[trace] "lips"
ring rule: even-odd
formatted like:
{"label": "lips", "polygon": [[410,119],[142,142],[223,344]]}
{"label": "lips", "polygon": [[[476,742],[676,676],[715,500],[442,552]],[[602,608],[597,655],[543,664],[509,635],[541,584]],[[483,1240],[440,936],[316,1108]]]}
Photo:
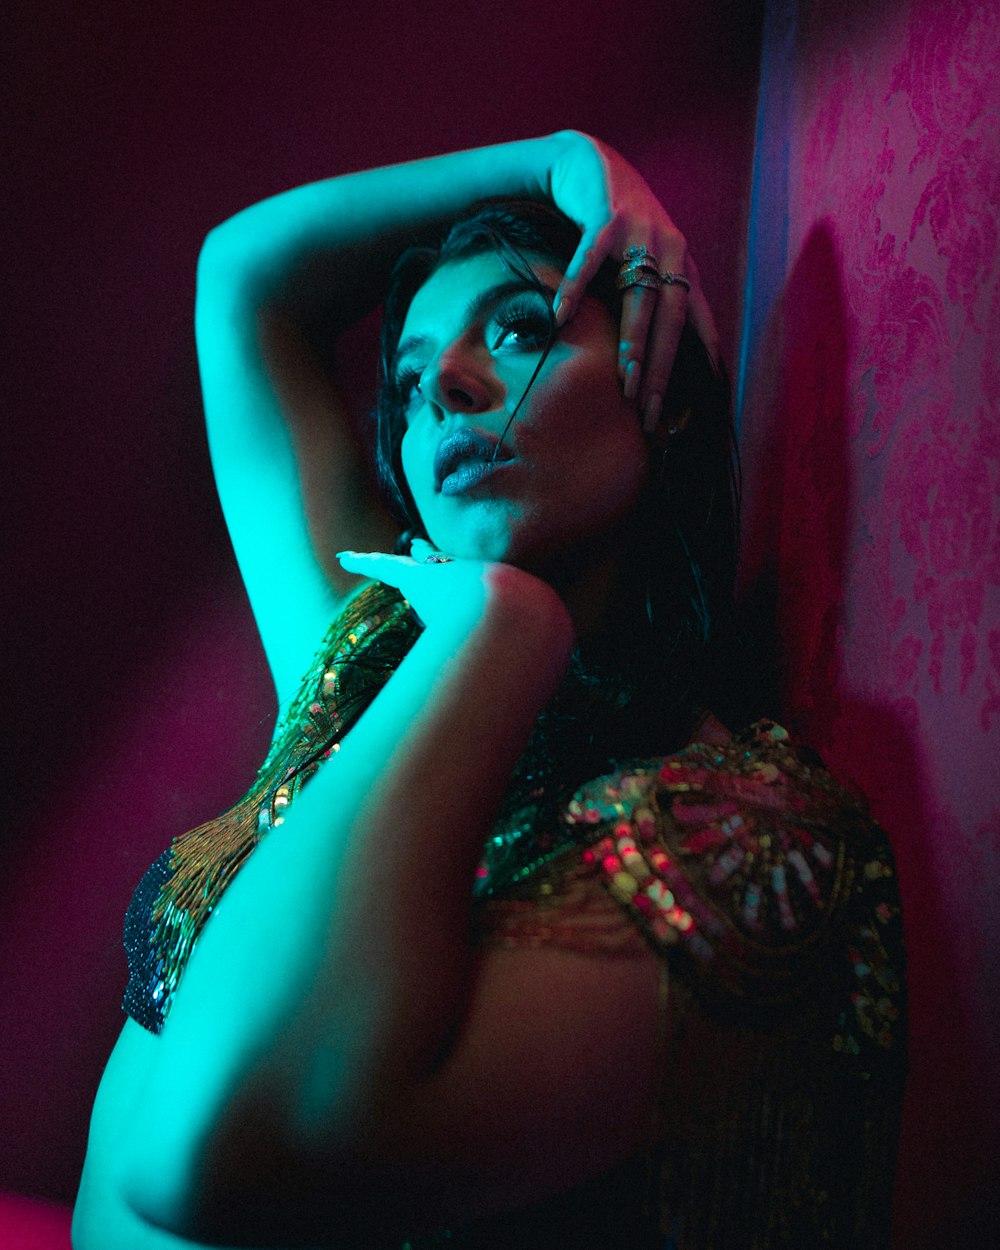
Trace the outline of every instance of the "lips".
{"label": "lips", "polygon": [[[433,471],[436,489],[445,493],[456,493],[456,489],[462,489],[479,481],[487,474],[495,450],[501,441],[472,430],[462,430],[449,435],[439,444],[434,459]],[[494,463],[498,465],[509,462],[512,457],[498,454]]]}

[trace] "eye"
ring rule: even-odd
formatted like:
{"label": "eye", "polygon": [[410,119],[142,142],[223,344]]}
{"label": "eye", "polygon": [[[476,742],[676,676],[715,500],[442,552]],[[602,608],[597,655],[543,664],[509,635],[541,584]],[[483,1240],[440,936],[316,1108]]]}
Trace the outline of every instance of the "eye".
{"label": "eye", "polygon": [[539,295],[510,302],[497,310],[493,317],[495,332],[492,336],[493,350],[504,348],[542,350],[548,341],[553,329],[553,321],[551,311]]}
{"label": "eye", "polygon": [[411,366],[403,366],[395,376],[393,386],[397,403],[405,414],[409,413],[419,395],[419,389],[421,370]]}

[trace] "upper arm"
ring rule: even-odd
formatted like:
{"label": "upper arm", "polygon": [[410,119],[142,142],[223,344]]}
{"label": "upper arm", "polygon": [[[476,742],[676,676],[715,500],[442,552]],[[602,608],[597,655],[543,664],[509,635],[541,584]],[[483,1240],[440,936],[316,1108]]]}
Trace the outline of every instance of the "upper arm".
{"label": "upper arm", "polygon": [[258,297],[226,247],[209,240],[199,263],[196,328],[200,373],[212,460],[223,511],[280,698],[296,689],[304,665],[330,620],[360,581],[339,568],[332,553],[347,548],[366,550],[391,549],[397,530],[375,498],[351,421],[333,378],[320,364],[295,323]]}
{"label": "upper arm", "polygon": [[481,958],[465,1014],[446,1058],[434,1073],[404,1087],[383,1090],[344,1143],[299,1142],[295,1149],[274,1148],[275,1128],[268,1114],[241,1116],[241,1129],[228,1138],[236,1153],[217,1159],[219,1169],[178,1224],[200,1236],[277,1239],[282,1233],[334,1248],[397,1245],[416,1230],[460,1225],[521,1208],[595,1177],[651,1144],[657,1127],[659,963],[648,949],[621,956],[593,956],[549,948],[487,951]]}
{"label": "upper arm", "polygon": [[658,1015],[660,965],[648,948],[618,956],[584,954],[545,947],[490,951],[483,958],[465,1020],[446,1064],[414,1092],[400,1124],[391,1130],[386,1154],[402,1149],[414,1162],[403,1201],[445,1223],[524,1205],[600,1173],[651,1144],[656,1125],[660,1022]]}
{"label": "upper arm", "polygon": [[391,1244],[395,1234],[420,1227],[454,1225],[525,1205],[587,1179],[629,1157],[653,1140],[661,1050],[660,963],[648,948],[638,942],[622,955],[592,955],[548,947],[486,950],[479,956],[465,1011],[444,1059],[432,1074],[387,1095],[381,1107],[372,1108],[356,1139],[332,1158],[324,1148],[314,1156],[251,1147],[257,1165],[224,1169],[236,1186],[208,1195],[207,1226],[184,1228],[185,1238],[165,1231],[140,1216],[128,1201],[132,1139],[160,1136],[156,1125],[143,1122],[143,1094],[161,1040],[128,1019],[109,1061],[94,1106],[87,1157],[74,1219],[75,1250],[185,1250],[210,1231],[237,1244],[249,1244],[256,1233],[281,1245],[300,1215],[310,1211],[305,1232],[327,1229],[315,1242],[331,1247]]}

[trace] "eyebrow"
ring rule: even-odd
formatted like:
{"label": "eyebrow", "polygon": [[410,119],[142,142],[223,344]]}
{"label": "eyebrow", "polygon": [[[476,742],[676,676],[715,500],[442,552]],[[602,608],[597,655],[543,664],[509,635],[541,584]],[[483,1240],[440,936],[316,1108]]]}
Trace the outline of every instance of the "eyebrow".
{"label": "eyebrow", "polygon": [[[510,296],[527,290],[538,294],[538,288],[532,283],[522,278],[515,278],[508,281],[491,286],[476,294],[470,301],[465,311],[465,320],[470,323],[481,320],[494,308]],[[393,373],[397,368],[400,360],[429,341],[429,335],[409,335],[399,343],[393,358]],[[556,294],[556,288],[542,281],[541,286],[552,298]]]}

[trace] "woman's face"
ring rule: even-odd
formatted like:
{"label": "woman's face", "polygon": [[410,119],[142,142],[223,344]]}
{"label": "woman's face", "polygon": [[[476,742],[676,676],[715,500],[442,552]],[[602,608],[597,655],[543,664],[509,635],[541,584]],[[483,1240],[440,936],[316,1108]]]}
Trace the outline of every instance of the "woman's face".
{"label": "woman's face", "polygon": [[[490,252],[443,264],[416,293],[407,314],[393,368],[406,413],[401,465],[429,538],[437,547],[455,556],[537,567],[614,528],[634,507],[646,477],[647,456],[634,401],[625,400],[616,370],[617,333],[611,315],[597,299],[585,297],[569,325],[558,331],[548,357],[504,437],[510,418],[527,388],[544,346],[549,320],[544,297],[510,271],[495,253]],[[562,273],[548,262],[535,262],[532,268],[553,295]]]}

